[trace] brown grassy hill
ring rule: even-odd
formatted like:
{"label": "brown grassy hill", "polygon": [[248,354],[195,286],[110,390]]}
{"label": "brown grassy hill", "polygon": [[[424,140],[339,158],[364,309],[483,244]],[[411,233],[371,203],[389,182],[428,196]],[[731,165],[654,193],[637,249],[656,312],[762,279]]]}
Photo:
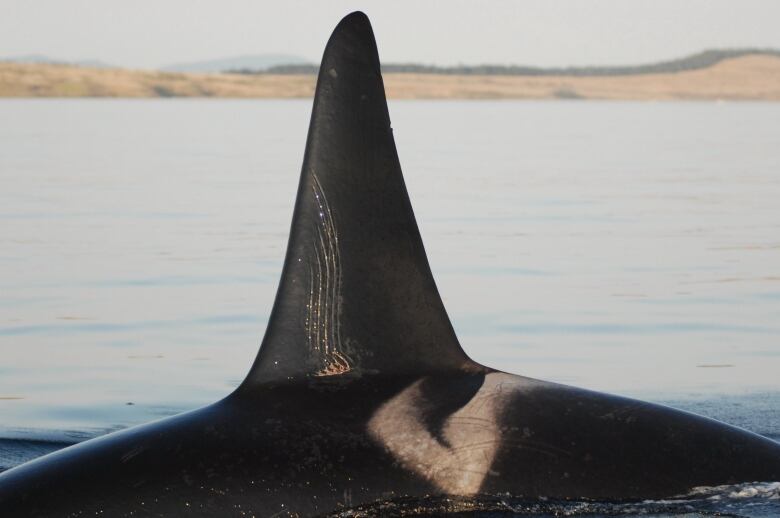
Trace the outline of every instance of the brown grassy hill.
{"label": "brown grassy hill", "polygon": [[[598,76],[547,75],[543,76],[386,73],[384,79],[389,97],[399,99],[540,99],[563,98],[647,100],[697,99],[702,100],[765,100],[780,101],[780,56],[756,54],[726,59],[706,68],[669,73]],[[216,97],[239,98],[306,98],[312,96],[315,78],[311,75],[282,74],[189,74],[136,70],[87,68],[67,65],[0,63],[0,97]]]}

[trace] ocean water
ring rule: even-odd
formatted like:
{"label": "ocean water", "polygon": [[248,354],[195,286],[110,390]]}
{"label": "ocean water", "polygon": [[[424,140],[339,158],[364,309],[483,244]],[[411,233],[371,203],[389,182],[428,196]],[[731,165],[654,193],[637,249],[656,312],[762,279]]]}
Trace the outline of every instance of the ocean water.
{"label": "ocean water", "polygon": [[[652,400],[714,417],[780,441],[780,103],[704,103],[408,101],[390,103],[395,136],[408,188],[437,283],[464,348],[476,361],[511,372]],[[262,337],[281,269],[311,107],[307,101],[153,100],[0,100],[0,470],[80,440],[203,405],[229,393],[246,374]],[[780,498],[771,484],[756,492],[764,503]]]}

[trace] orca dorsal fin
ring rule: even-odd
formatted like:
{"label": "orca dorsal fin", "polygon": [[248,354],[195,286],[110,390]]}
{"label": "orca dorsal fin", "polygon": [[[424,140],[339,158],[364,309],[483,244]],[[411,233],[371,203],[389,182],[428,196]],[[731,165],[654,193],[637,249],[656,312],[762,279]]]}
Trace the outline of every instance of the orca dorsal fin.
{"label": "orca dorsal fin", "polygon": [[433,279],[402,176],[391,128],[375,40],[367,16],[357,11],[345,17],[335,29],[326,46],[319,72],[305,154],[284,267],[277,295],[260,351],[245,384],[284,381],[315,377],[459,369],[474,366],[459,345]]}

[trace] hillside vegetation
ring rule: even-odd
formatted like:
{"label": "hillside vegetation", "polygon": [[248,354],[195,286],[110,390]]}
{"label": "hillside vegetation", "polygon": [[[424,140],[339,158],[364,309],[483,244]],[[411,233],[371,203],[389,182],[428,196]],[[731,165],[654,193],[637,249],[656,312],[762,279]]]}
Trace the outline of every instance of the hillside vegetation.
{"label": "hillside vegetation", "polygon": [[[398,99],[546,99],[554,98],[583,99],[667,100],[684,99],[715,100],[765,100],[780,101],[780,54],[768,51],[730,56],[720,56],[707,66],[692,66],[675,71],[644,71],[640,73],[584,73],[504,74],[404,72],[386,71],[383,75],[388,97]],[[316,77],[310,73],[277,73],[247,74],[243,73],[197,74],[136,70],[88,68],[68,65],[0,63],[0,97],[214,97],[237,98],[307,98],[312,96]],[[704,63],[702,56],[696,63]]]}
{"label": "hillside vegetation", "polygon": [[[682,58],[654,63],[638,65],[614,66],[559,67],[551,68],[512,65],[508,66],[487,64],[474,66],[464,65],[445,67],[416,64],[382,64],[382,73],[404,73],[458,75],[499,75],[522,76],[556,76],[560,75],[585,77],[592,76],[611,76],[645,74],[660,74],[703,69],[717,64],[724,60],[754,55],[763,55],[780,57],[780,50],[768,49],[725,49],[721,50],[708,50]],[[293,64],[271,66],[262,70],[240,69],[233,72],[252,74],[257,73],[280,74],[315,74],[319,67],[309,64]]]}

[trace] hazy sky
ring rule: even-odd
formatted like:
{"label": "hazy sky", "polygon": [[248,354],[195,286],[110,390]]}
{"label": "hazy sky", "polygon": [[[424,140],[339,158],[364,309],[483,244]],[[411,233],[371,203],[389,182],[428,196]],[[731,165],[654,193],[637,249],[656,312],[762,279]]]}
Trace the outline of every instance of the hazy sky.
{"label": "hazy sky", "polygon": [[452,64],[502,63],[552,66],[649,62],[679,56],[714,47],[780,47],[780,0],[526,0],[367,1],[151,0],[0,0],[0,56],[39,53],[66,60],[97,59],[118,65],[149,68],[176,62],[258,53],[291,53],[317,62],[330,31],[342,16],[353,10],[364,10],[372,20],[383,61]]}

